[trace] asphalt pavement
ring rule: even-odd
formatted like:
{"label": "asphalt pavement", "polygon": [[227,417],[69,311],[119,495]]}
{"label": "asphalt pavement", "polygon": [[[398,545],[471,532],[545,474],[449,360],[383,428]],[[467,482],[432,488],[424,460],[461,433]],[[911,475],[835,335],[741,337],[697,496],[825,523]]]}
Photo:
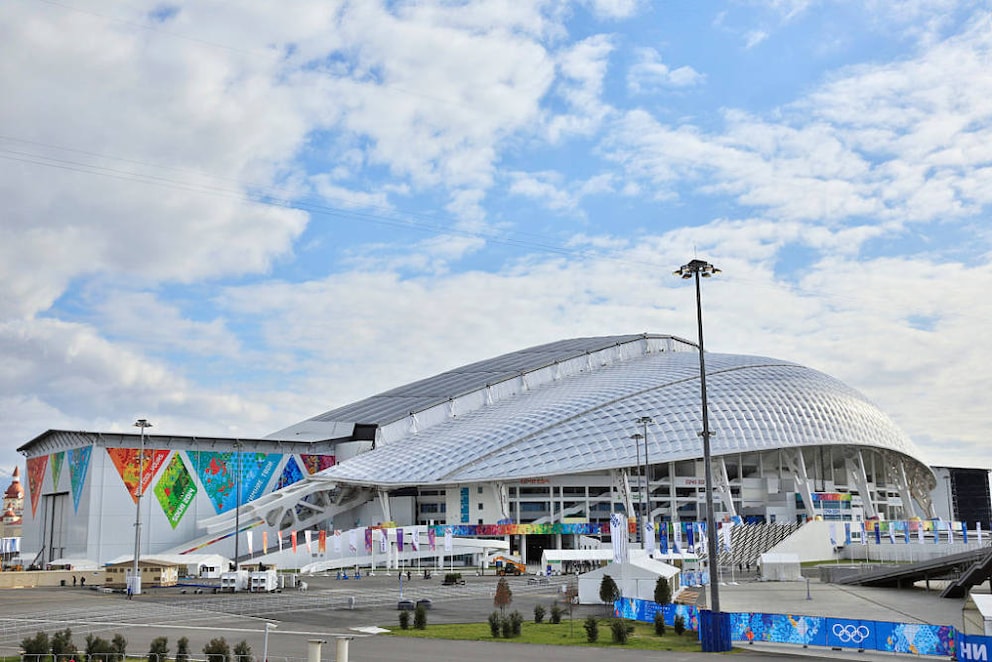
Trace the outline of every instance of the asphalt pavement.
{"label": "asphalt pavement", "polygon": [[[333,574],[306,577],[307,591],[291,589],[269,594],[197,592],[197,587],[150,589],[129,601],[124,594],[79,588],[11,589],[0,595],[0,655],[16,655],[20,641],[42,629],[49,631],[71,628],[76,645],[82,649],[87,633],[110,639],[120,632],[128,641],[131,654],[144,654],[153,638],[165,635],[174,654],[176,639],[187,636],[193,657],[201,657],[203,645],[220,636],[232,644],[245,640],[259,659],[265,645],[266,621],[275,625],[268,635],[268,662],[288,662],[307,659],[309,640],[323,640],[321,660],[334,660],[337,637],[350,638],[350,659],[359,662],[466,660],[497,656],[510,660],[544,662],[557,659],[579,662],[603,659],[603,649],[536,646],[504,642],[461,642],[410,639],[368,634],[368,627],[395,628],[398,623],[397,601],[401,598],[432,600],[428,623],[484,622],[492,610],[497,577],[467,575],[464,586],[442,586],[442,573],[426,579],[413,573],[411,579],[381,572],[370,578],[339,580]],[[723,611],[768,611],[798,615],[827,616],[960,626],[963,600],[948,600],[921,589],[877,589],[802,582],[759,582],[751,578],[718,586]],[[542,584],[525,577],[510,577],[513,605],[529,621],[537,604],[550,608],[569,578],[555,577]],[[868,660],[898,657],[890,654],[853,653],[788,646],[754,645],[739,652],[735,659],[764,659],[777,655]],[[617,660],[645,658],[645,652],[610,647],[609,656]],[[575,606],[572,617],[579,622],[588,614],[603,614],[603,606]],[[698,654],[651,653],[651,657],[665,660],[699,659]]]}

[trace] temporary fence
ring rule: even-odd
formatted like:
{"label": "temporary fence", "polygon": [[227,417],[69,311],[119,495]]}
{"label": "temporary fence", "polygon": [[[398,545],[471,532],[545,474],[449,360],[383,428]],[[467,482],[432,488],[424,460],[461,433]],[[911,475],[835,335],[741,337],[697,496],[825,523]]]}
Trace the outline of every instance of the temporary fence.
{"label": "temporary fence", "polygon": [[[814,646],[843,650],[870,651],[948,657],[960,660],[992,660],[992,637],[967,635],[950,626],[785,614],[774,614],[754,612],[730,612],[731,640],[742,642],[763,642],[798,645],[803,647]],[[614,603],[615,616],[645,622],[654,622],[656,612],[662,612],[666,625],[673,625],[676,616],[682,616],[686,629],[698,631],[701,616],[697,607],[685,605],[660,605],[652,601],[623,598]]]}

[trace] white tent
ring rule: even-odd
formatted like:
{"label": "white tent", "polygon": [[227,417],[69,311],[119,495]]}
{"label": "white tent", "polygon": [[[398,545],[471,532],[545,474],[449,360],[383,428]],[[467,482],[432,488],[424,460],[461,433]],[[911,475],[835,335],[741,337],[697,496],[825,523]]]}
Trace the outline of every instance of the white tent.
{"label": "white tent", "polygon": [[597,569],[579,576],[578,584],[580,604],[602,604],[599,598],[599,589],[604,575],[610,575],[619,588],[623,597],[653,600],[658,577],[666,577],[674,595],[678,590],[678,582],[679,569],[671,565],[651,559],[641,550],[631,550],[631,557],[628,563],[622,564],[611,563],[605,567]]}
{"label": "white tent", "polygon": [[543,574],[550,570],[554,574],[560,574],[565,564],[586,562],[598,566],[613,559],[613,552],[611,547],[597,549],[546,549],[542,552],[541,567],[540,572]]}
{"label": "white tent", "polygon": [[963,608],[962,617],[965,635],[992,636],[992,595],[986,594],[973,594],[969,595]]}
{"label": "white tent", "polygon": [[762,581],[802,581],[801,566],[798,554],[788,553],[773,553],[769,552],[760,555],[758,563],[760,569]]}

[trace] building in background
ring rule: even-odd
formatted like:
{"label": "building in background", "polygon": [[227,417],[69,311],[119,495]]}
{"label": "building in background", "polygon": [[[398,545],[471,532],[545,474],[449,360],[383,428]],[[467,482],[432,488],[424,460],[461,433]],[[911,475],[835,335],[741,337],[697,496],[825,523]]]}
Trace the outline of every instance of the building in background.
{"label": "building in background", "polygon": [[933,498],[937,516],[947,520],[966,522],[973,529],[978,522],[986,529],[992,519],[992,493],[990,493],[990,469],[984,469],[935,466],[933,470],[937,480]]}
{"label": "building in background", "polygon": [[[642,334],[562,340],[470,364],[310,418],[259,440],[147,435],[142,506],[142,553],[210,552],[241,557],[308,530],[343,530],[383,524],[456,526],[463,532],[504,537],[515,553],[537,560],[543,549],[574,547],[580,534],[607,530],[610,512],[625,511],[632,520],[687,521],[702,519],[703,480],[698,349],[694,343],[673,336]],[[915,445],[885,414],[854,389],[825,374],[791,362],[765,357],[707,353],[707,380],[717,519],[794,522],[817,517],[834,520],[929,518],[936,514],[930,495],[937,483]],[[29,507],[25,511],[24,554],[43,564],[63,558],[108,562],[132,550],[139,463],[139,434],[107,434],[50,430],[18,449],[27,457]]]}

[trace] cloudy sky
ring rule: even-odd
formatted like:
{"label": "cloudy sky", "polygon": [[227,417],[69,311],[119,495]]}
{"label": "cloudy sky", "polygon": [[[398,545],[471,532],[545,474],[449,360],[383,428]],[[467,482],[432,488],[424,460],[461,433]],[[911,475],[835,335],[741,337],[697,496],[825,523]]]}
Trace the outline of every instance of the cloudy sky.
{"label": "cloudy sky", "polygon": [[990,2],[829,2],[778,0],[705,3],[616,0],[349,2],[9,0],[0,9],[0,469],[24,462],[14,449],[50,428],[128,430],[137,417],[149,418],[156,433],[261,436],[326,410],[471,361],[566,337],[651,332],[695,338],[693,290],[670,272],[696,255],[724,269],[703,289],[708,350],[776,356],[826,371],[862,391],[892,416],[935,464],[992,467],[989,321],[992,317],[989,210],[992,205],[992,18]]}

